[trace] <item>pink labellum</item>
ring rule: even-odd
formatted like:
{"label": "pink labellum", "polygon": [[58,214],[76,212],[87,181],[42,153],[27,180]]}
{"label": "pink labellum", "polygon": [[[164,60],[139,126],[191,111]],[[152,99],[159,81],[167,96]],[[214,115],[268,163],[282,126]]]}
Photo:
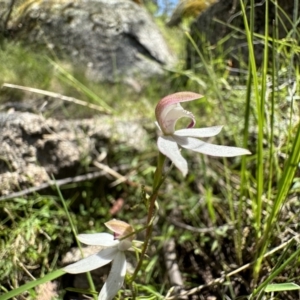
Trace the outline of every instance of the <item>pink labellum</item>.
{"label": "pink labellum", "polygon": [[196,93],[190,92],[180,92],[173,94],[169,95],[160,100],[155,109],[156,118],[160,126],[160,127],[164,134],[173,134],[175,129],[175,125],[178,119],[183,117],[187,117],[191,119],[191,121],[187,128],[192,128],[195,124],[195,120],[193,115],[191,112],[184,110],[180,104],[182,102],[192,101],[204,97],[201,95]]}

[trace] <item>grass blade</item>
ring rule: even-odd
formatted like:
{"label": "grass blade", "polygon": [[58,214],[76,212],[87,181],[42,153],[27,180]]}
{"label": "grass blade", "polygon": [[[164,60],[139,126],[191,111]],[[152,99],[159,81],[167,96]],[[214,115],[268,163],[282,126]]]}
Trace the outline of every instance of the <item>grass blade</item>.
{"label": "grass blade", "polygon": [[66,272],[61,269],[60,269],[50,273],[39,279],[32,281],[17,288],[0,296],[0,300],[4,300],[9,299],[16,296],[21,294],[27,291],[32,289],[37,286],[43,284],[59,277],[65,274]]}

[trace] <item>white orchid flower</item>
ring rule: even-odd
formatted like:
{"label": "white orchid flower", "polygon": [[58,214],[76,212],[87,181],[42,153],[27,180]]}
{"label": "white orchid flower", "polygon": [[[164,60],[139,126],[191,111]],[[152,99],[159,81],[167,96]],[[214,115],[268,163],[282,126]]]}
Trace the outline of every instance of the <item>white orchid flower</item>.
{"label": "white orchid flower", "polygon": [[[178,169],[182,172],[183,176],[186,176],[188,169],[188,164],[181,154],[180,147],[208,155],[222,157],[231,157],[249,154],[251,154],[247,149],[211,144],[198,139],[199,138],[205,138],[217,135],[221,130],[223,126],[218,126],[203,128],[193,128],[196,122],[194,116],[191,112],[184,110],[180,103],[199,99],[203,97],[202,95],[191,92],[180,92],[166,96],[160,100],[156,107],[155,113],[156,115],[157,123],[162,135],[158,137],[157,144],[160,152],[170,159]],[[181,117],[186,117],[192,119],[186,129],[175,130],[176,123]]]}
{"label": "white orchid flower", "polygon": [[[117,294],[118,290],[122,287],[126,273],[126,258],[124,252],[131,247],[133,238],[133,227],[123,221],[115,220],[115,219],[105,223],[105,226],[114,232],[114,235],[107,233],[81,234],[77,236],[78,240],[83,243],[89,245],[95,245],[105,247],[97,253],[65,267],[64,270],[68,273],[75,274],[87,272],[101,267],[111,262],[113,263],[108,277],[100,292],[98,299],[101,300],[111,300]],[[124,239],[121,238],[128,236],[129,234],[130,236]]]}

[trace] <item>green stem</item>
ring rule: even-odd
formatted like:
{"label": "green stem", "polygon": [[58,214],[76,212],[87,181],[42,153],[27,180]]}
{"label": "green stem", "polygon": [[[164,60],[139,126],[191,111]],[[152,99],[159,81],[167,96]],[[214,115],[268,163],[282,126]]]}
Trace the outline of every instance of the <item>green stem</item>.
{"label": "green stem", "polygon": [[166,157],[161,153],[159,152],[158,160],[157,162],[157,166],[156,170],[154,174],[153,186],[153,191],[155,191],[161,184],[162,177],[163,167],[165,160]]}
{"label": "green stem", "polygon": [[154,174],[153,185],[153,190],[149,200],[149,204],[147,220],[147,227],[145,237],[145,239],[138,264],[131,278],[131,282],[135,280],[136,276],[142,265],[145,254],[148,248],[149,242],[151,238],[153,226],[153,220],[156,198],[157,200],[158,191],[160,187],[164,180],[163,175],[162,177],[164,161],[166,157],[163,154],[159,153],[156,170]]}

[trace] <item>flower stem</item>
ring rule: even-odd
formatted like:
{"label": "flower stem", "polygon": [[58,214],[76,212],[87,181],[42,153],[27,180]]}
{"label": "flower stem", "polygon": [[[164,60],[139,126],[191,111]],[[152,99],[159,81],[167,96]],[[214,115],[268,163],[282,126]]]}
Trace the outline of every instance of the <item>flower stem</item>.
{"label": "flower stem", "polygon": [[162,175],[164,162],[166,157],[162,154],[159,151],[159,153],[156,170],[154,174],[153,185],[153,190],[151,195],[149,199],[149,203],[147,221],[147,227],[145,237],[145,239],[141,253],[139,261],[135,270],[131,278],[131,282],[135,280],[136,276],[142,265],[145,254],[147,250],[152,233],[153,225],[153,220],[155,205],[159,189],[165,178],[164,179]]}
{"label": "flower stem", "polygon": [[166,158],[163,154],[159,152],[157,164],[157,166],[156,170],[154,174],[153,186],[153,193],[161,184],[163,168],[164,163]]}

